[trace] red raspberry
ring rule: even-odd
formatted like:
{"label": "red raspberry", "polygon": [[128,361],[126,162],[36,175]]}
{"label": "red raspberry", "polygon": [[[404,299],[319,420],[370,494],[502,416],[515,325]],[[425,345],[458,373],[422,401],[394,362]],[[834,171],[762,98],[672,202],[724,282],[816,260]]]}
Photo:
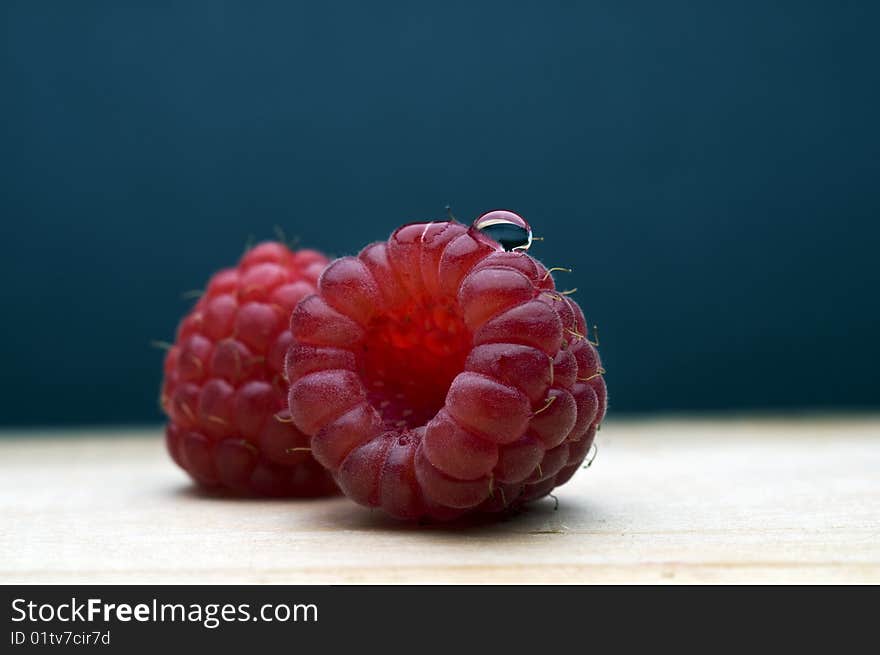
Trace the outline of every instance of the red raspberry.
{"label": "red raspberry", "polygon": [[386,241],[369,245],[356,256],[335,260],[321,275],[317,293],[298,303],[291,320],[293,339],[286,363],[290,387],[289,408],[295,424],[310,437],[313,456],[331,471],[345,494],[363,505],[382,508],[396,517],[450,519],[470,511],[497,511],[545,496],[572,476],[584,460],[606,410],[606,390],[598,353],[587,338],[585,319],[577,304],[554,290],[553,278],[543,265],[522,251],[532,240],[526,221],[509,212],[492,212],[481,217],[469,228],[454,221],[404,225]]}
{"label": "red raspberry", "polygon": [[166,430],[166,444],[173,460],[201,485],[224,487],[240,493],[277,496],[312,496],[332,493],[336,490],[331,478],[308,452],[308,438],[295,428],[286,407],[288,385],[283,376],[283,361],[292,337],[287,327],[290,313],[300,299],[314,292],[316,280],[328,261],[322,254],[308,250],[293,252],[280,243],[266,242],[246,252],[237,267],[216,272],[196,306],[180,323],[176,342],[165,357],[161,404],[169,419]]}

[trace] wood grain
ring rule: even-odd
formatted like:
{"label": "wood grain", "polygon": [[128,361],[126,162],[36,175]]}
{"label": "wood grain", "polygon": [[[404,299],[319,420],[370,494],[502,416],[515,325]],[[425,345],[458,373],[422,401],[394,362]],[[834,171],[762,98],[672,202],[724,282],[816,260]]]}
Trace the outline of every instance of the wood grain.
{"label": "wood grain", "polygon": [[601,432],[596,463],[558,491],[559,507],[549,498],[503,523],[475,523],[453,531],[445,527],[402,525],[340,498],[316,501],[261,501],[210,497],[196,491],[166,457],[159,430],[11,434],[0,435],[0,581],[7,583],[377,583],[449,582],[472,583],[646,583],[761,582],[880,583],[880,419],[803,418],[795,420],[674,420],[610,421]]}

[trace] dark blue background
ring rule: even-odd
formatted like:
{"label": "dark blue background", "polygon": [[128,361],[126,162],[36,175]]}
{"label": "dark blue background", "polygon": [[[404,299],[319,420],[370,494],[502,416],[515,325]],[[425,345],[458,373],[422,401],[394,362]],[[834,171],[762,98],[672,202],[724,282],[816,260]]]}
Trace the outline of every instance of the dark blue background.
{"label": "dark blue background", "polygon": [[269,238],[276,223],[309,246],[345,255],[407,221],[440,217],[447,202],[463,220],[498,205],[517,209],[547,238],[532,251],[549,264],[575,267],[562,284],[581,288],[576,297],[600,329],[613,412],[782,408],[877,407],[878,313],[878,118],[879,4],[868,2],[412,2],[238,3],[207,2],[3,2],[2,7],[2,169],[0,173],[2,244],[2,424],[156,422],[161,354],[148,346],[151,339],[168,339],[187,304],[179,294],[202,286],[211,270],[235,261],[250,234]]}

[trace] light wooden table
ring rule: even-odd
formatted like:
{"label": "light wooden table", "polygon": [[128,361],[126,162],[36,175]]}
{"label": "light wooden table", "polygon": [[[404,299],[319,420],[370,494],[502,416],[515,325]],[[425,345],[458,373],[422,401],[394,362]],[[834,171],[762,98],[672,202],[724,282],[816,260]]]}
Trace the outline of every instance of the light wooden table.
{"label": "light wooden table", "polygon": [[454,531],[441,527],[402,525],[341,499],[302,502],[220,499],[199,495],[166,456],[159,431],[5,434],[0,440],[0,583],[283,583],[450,582],[475,583],[880,582],[880,419],[803,418],[792,420],[699,420],[609,421],[600,434],[597,462],[558,491],[559,508],[548,498],[511,520]]}

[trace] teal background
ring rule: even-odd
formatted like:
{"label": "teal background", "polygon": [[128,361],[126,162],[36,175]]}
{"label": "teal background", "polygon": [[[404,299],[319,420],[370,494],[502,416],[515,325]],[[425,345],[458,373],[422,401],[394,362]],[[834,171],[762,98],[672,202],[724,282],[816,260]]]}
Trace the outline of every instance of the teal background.
{"label": "teal background", "polygon": [[877,3],[863,2],[621,2],[288,2],[4,2],[1,7],[0,260],[2,307],[0,425],[156,422],[161,353],[148,346],[151,339],[169,339],[187,305],[180,293],[202,286],[211,271],[236,260],[249,236],[272,237],[275,224],[310,247],[346,255],[408,221],[441,217],[448,202],[463,221],[496,206],[518,210],[544,239],[532,252],[547,263],[576,269],[559,284],[574,287],[589,320],[599,325],[613,412],[878,408],[878,219],[880,215]]}

